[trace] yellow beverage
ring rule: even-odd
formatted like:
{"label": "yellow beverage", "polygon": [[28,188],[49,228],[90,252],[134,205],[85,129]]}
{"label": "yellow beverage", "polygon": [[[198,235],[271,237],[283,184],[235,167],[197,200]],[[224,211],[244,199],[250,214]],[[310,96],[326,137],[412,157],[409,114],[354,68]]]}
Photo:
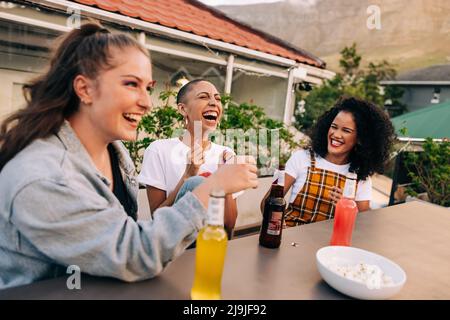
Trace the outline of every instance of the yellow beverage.
{"label": "yellow beverage", "polygon": [[221,299],[221,283],[227,244],[227,235],[224,229],[223,224],[225,194],[223,192],[213,192],[210,196],[208,208],[208,218],[207,226],[201,229],[197,237],[194,283],[191,292],[191,298],[194,300],[216,300]]}
{"label": "yellow beverage", "polygon": [[191,298],[194,300],[217,300],[221,299],[221,282],[227,245],[227,235],[223,227],[219,226],[207,226],[199,232],[197,239],[196,251],[196,266],[193,287],[191,291]]}

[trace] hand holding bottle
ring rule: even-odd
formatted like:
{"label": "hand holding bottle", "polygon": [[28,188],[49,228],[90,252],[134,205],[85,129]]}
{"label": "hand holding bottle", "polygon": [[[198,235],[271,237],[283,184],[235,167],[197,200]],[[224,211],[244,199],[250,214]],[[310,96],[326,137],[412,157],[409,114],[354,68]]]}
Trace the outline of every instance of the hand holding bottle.
{"label": "hand holding bottle", "polygon": [[258,184],[256,161],[253,157],[247,156],[234,156],[235,163],[225,165],[221,165],[215,173],[207,179],[212,186],[219,186],[226,194],[237,192],[251,188],[256,188]]}
{"label": "hand holding bottle", "polygon": [[238,192],[250,188],[255,188],[258,186],[258,182],[256,162],[253,157],[246,157],[244,158],[237,156],[237,163],[233,164],[221,165],[215,173],[210,176],[192,192],[201,202],[206,209],[208,205],[209,193],[216,188],[223,190],[227,194]]}

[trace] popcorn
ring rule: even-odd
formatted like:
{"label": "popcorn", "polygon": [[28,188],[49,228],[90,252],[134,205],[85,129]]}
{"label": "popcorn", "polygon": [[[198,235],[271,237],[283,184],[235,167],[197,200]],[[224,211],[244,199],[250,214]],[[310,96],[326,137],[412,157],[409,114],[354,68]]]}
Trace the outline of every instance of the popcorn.
{"label": "popcorn", "polygon": [[356,265],[345,265],[329,264],[328,267],[333,271],[342,276],[346,278],[366,285],[370,289],[379,289],[382,287],[386,287],[394,285],[393,279],[389,276],[385,275],[381,269],[381,268],[375,265],[366,264],[362,262]]}

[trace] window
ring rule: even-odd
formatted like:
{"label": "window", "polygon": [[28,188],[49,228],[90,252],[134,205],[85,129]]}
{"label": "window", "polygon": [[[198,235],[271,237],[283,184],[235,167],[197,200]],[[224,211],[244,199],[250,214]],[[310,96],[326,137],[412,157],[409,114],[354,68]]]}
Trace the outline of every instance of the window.
{"label": "window", "polygon": [[432,104],[438,104],[440,101],[440,93],[441,89],[435,87],[434,90],[433,95],[431,101]]}

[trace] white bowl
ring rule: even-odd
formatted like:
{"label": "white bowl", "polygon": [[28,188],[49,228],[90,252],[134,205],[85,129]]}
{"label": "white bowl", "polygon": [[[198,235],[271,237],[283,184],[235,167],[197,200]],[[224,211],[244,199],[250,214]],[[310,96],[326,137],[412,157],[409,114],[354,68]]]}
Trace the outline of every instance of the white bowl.
{"label": "white bowl", "polygon": [[[324,280],[333,288],[348,296],[360,299],[386,299],[392,297],[400,291],[406,281],[406,275],[402,268],[390,260],[377,254],[364,250],[358,248],[342,246],[327,246],[318,250],[316,254],[316,261],[319,272]],[[347,278],[330,268],[331,265],[338,266],[354,266],[360,263],[379,266],[384,274],[392,278],[393,284],[389,286],[382,286],[378,288],[371,288],[364,283]]]}

